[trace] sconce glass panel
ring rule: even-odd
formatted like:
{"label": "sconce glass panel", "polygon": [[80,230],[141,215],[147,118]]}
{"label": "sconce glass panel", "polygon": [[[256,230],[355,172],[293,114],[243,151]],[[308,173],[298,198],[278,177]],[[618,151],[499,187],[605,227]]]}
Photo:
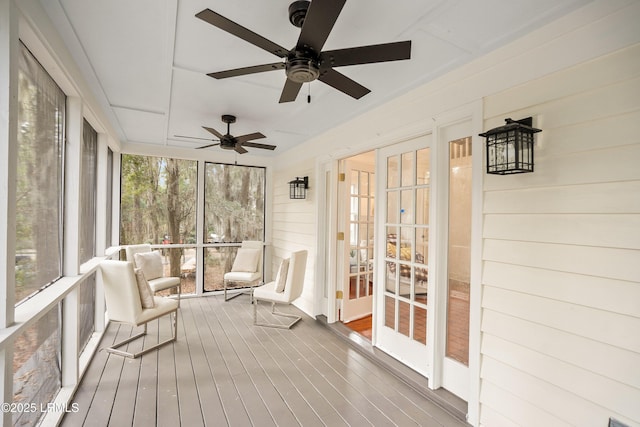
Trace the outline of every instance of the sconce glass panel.
{"label": "sconce glass panel", "polygon": [[308,188],[308,177],[300,178],[296,176],[296,179],[289,182],[290,190],[290,199],[306,199],[306,191]]}
{"label": "sconce glass panel", "polygon": [[479,135],[487,138],[486,143],[486,149],[487,173],[504,175],[520,173],[533,172],[534,168],[534,141],[533,134],[542,131],[531,127],[531,117],[520,121],[514,121],[510,119],[506,119],[507,124],[491,130]]}

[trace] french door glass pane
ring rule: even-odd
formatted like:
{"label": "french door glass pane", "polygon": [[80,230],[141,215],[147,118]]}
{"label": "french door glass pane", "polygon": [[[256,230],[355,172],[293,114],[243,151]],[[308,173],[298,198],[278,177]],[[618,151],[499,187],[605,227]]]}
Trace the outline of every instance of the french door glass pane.
{"label": "french door glass pane", "polygon": [[[386,234],[385,326],[422,344],[426,344],[427,288],[428,279],[427,258],[429,214],[429,149],[414,150],[387,158],[387,174],[396,174],[395,166],[400,163],[399,183],[388,175],[386,192],[387,198]],[[390,186],[397,184],[397,188]]]}
{"label": "french door glass pane", "polygon": [[395,224],[399,222],[399,209],[398,205],[399,199],[399,191],[387,191],[387,223]]}
{"label": "french door glass pane", "polygon": [[398,187],[399,183],[399,175],[400,165],[398,156],[392,156],[387,159],[387,187],[389,189]]}
{"label": "french door glass pane", "polygon": [[401,164],[401,186],[404,187],[411,186],[415,184],[414,167],[414,153],[412,152],[402,153]]}
{"label": "french door glass pane", "polygon": [[472,166],[471,137],[449,142],[450,151],[449,182],[449,213],[448,252],[448,288],[447,311],[447,335],[446,356],[467,365],[469,361],[469,313],[470,279],[471,214],[471,194]]}

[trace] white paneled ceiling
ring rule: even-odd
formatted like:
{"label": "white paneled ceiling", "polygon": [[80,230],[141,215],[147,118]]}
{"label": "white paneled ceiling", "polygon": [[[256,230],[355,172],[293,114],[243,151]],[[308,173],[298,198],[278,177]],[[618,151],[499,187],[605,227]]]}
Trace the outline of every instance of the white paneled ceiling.
{"label": "white paneled ceiling", "polygon": [[[181,137],[214,138],[202,126],[212,127],[225,134],[227,128],[220,118],[223,113],[237,116],[237,122],[230,127],[234,136],[261,131],[267,138],[255,142],[277,145],[275,152],[250,148],[251,155],[276,155],[384,102],[476,58],[585,4],[586,0],[348,0],[326,42],[323,50],[328,50],[407,40],[412,40],[411,60],[343,67],[337,70],[370,89],[370,93],[356,100],[318,81],[304,85],[295,103],[277,103],[286,78],[284,69],[220,80],[209,77],[205,73],[280,61],[277,57],[195,17],[196,13],[208,8],[288,49],[295,46],[300,30],[288,22],[288,7],[292,0],[108,0],[40,0],[84,73],[96,96],[107,109],[123,142],[197,148],[207,141]],[[306,98],[309,90],[313,99],[309,105]]]}

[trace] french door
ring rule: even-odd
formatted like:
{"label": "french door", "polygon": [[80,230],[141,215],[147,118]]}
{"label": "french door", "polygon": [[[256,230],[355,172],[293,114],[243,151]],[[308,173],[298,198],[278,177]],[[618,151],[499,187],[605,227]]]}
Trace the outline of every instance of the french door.
{"label": "french door", "polygon": [[[345,234],[342,256],[343,274],[343,296],[341,316],[340,320],[346,323],[366,316],[372,313],[374,277],[373,265],[374,229],[374,204],[375,180],[373,156],[359,156],[341,161],[341,169],[344,174],[344,197],[340,197],[346,204],[342,210]],[[364,161],[370,157],[372,161]]]}
{"label": "french door", "polygon": [[430,350],[427,345],[427,307],[429,291],[429,273],[428,258],[430,237],[429,217],[431,193],[431,176],[430,155],[431,135],[426,135],[409,141],[380,149],[377,163],[379,207],[378,242],[376,253],[376,273],[377,279],[375,320],[376,324],[375,345],[417,371],[428,376],[429,370]]}

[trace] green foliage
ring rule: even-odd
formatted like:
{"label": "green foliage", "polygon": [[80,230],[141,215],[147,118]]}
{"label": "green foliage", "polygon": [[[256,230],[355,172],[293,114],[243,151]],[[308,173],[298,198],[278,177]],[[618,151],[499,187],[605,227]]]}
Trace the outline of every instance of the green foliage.
{"label": "green foliage", "polygon": [[[195,212],[197,188],[197,163],[193,161],[179,160],[145,156],[122,155],[121,203],[121,217],[120,240],[122,244],[148,243],[157,244],[162,243],[164,236],[169,235],[172,243],[186,242],[188,236],[195,236]],[[177,226],[172,230],[171,223]]]}

